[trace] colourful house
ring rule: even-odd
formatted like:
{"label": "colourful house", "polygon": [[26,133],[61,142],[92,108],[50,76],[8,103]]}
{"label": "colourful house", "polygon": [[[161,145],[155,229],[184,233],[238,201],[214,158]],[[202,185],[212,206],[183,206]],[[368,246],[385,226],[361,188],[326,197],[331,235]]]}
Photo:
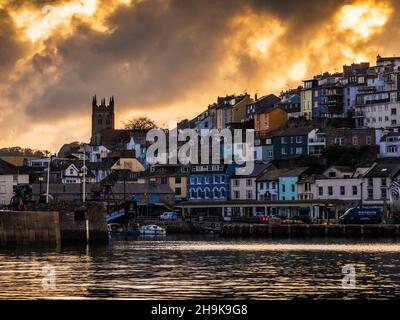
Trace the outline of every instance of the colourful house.
{"label": "colourful house", "polygon": [[302,116],[306,118],[307,120],[311,120],[313,117],[314,93],[315,94],[318,85],[318,81],[314,79],[310,80],[305,80],[304,83],[304,87],[302,91],[300,92],[301,104],[301,112]]}
{"label": "colourful house", "polygon": [[280,107],[274,107],[276,108],[271,108],[258,111],[254,115],[254,126],[256,133],[260,136],[264,136],[270,132],[282,128],[286,124],[288,119],[288,115],[284,108]]}
{"label": "colourful house", "polygon": [[300,167],[296,168],[289,168],[280,170],[279,174],[278,185],[278,190],[279,200],[288,201],[298,200],[298,183],[299,179],[305,175],[309,168],[307,167]]}

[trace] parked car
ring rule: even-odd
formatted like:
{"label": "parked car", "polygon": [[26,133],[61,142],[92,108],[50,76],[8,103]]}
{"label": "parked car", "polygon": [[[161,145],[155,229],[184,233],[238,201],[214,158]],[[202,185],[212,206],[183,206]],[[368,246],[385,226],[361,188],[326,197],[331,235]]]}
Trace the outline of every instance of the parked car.
{"label": "parked car", "polygon": [[339,217],[339,224],[376,224],[382,223],[383,218],[383,214],[381,208],[349,208],[344,214]]}
{"label": "parked car", "polygon": [[164,212],[164,213],[160,215],[159,219],[162,220],[176,220],[177,218],[177,213],[175,212]]}

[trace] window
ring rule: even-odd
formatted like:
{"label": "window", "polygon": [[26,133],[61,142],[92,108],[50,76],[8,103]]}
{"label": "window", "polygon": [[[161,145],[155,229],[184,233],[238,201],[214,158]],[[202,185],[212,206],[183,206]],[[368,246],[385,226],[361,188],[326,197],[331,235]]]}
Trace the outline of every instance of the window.
{"label": "window", "polygon": [[334,171],[330,171],[328,174],[328,176],[332,178],[336,177],[336,172]]}
{"label": "window", "polygon": [[368,198],[371,199],[373,198],[373,189],[368,189]]}
{"label": "window", "polygon": [[246,195],[246,199],[252,199],[252,191],[251,190],[247,190]]}
{"label": "window", "polygon": [[387,197],[387,189],[385,188],[383,188],[382,187],[381,192],[382,199],[386,199]]}
{"label": "window", "polygon": [[225,196],[225,190],[223,187],[221,190],[221,198],[224,198]]}
{"label": "window", "polygon": [[381,181],[381,185],[382,187],[386,187],[387,185],[387,179],[386,178],[382,178]]}
{"label": "window", "polygon": [[366,143],[367,145],[371,145],[372,140],[371,136],[367,136],[366,139]]}
{"label": "window", "polygon": [[222,175],[220,178],[220,182],[223,183],[225,183],[225,176]]}
{"label": "window", "polygon": [[333,195],[333,188],[334,187],[330,186],[328,188],[328,195],[331,196]]}
{"label": "window", "polygon": [[205,190],[205,198],[210,198],[211,196],[210,191],[207,187]]}
{"label": "window", "polygon": [[356,136],[355,135],[352,139],[352,144],[354,145],[358,145],[358,137]]}
{"label": "window", "polygon": [[218,176],[214,176],[214,183],[217,184],[219,179],[218,180]]}
{"label": "window", "polygon": [[320,186],[318,189],[319,190],[318,193],[319,191],[319,196],[323,196],[323,187]]}
{"label": "window", "polygon": [[281,152],[282,155],[286,155],[287,154],[286,149],[287,148],[283,148],[282,147]]}
{"label": "window", "polygon": [[397,109],[396,108],[392,108],[391,111],[391,115],[396,115],[397,113]]}
{"label": "window", "polygon": [[234,179],[234,186],[237,187],[238,187],[240,183],[239,179]]}
{"label": "window", "polygon": [[195,198],[195,191],[192,189],[190,192],[190,196],[191,198]]}
{"label": "window", "polygon": [[69,174],[72,175],[74,174],[74,170],[72,168],[69,170]]}
{"label": "window", "polygon": [[252,179],[246,179],[246,186],[252,186]]}
{"label": "window", "polygon": [[282,192],[286,192],[286,186],[284,183],[282,186]]}
{"label": "window", "polygon": [[287,142],[287,141],[285,137],[281,137],[281,142],[282,144],[286,144]]}
{"label": "window", "polygon": [[294,192],[295,192],[295,186],[293,183],[291,186],[291,191]]}
{"label": "window", "polygon": [[219,198],[219,191],[216,189],[214,189],[214,198]]}
{"label": "window", "polygon": [[298,155],[303,154],[303,148],[301,147],[296,147],[296,154]]}
{"label": "window", "polygon": [[358,195],[358,187],[356,186],[352,186],[352,194],[354,195]]}
{"label": "window", "polygon": [[387,153],[397,153],[397,146],[393,145],[389,146],[388,145],[386,149]]}
{"label": "window", "polygon": [[181,195],[181,188],[175,188],[175,195]]}
{"label": "window", "polygon": [[268,151],[267,153],[267,157],[270,158],[274,157],[273,156],[273,152],[272,151]]}
{"label": "window", "polygon": [[175,183],[177,184],[181,184],[181,177],[175,177]]}
{"label": "window", "polygon": [[297,137],[296,138],[296,143],[302,143],[303,141],[303,137],[299,136]]}
{"label": "window", "polygon": [[240,197],[240,192],[239,191],[235,191],[234,194],[235,199],[239,199]]}
{"label": "window", "polygon": [[340,186],[340,195],[343,196],[345,195],[345,186]]}
{"label": "window", "polygon": [[373,186],[373,179],[372,178],[368,178],[368,186],[371,187]]}

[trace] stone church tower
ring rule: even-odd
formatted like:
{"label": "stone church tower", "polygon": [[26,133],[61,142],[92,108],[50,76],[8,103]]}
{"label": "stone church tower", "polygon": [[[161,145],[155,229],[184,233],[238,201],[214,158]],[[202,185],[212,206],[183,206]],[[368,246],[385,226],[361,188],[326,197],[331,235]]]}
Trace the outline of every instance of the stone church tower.
{"label": "stone church tower", "polygon": [[91,144],[99,144],[99,136],[100,132],[104,129],[114,129],[115,125],[114,114],[114,97],[112,96],[109,101],[109,105],[106,105],[106,99],[104,98],[102,99],[100,104],[97,106],[97,99],[95,94],[92,103],[92,131]]}

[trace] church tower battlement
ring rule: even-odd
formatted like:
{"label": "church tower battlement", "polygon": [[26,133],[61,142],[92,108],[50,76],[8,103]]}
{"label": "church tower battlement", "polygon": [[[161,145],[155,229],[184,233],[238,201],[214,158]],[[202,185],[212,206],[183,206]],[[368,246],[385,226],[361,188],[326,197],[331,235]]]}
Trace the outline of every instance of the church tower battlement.
{"label": "church tower battlement", "polygon": [[111,97],[108,104],[106,104],[106,100],[107,99],[103,98],[98,106],[97,102],[97,98],[95,94],[92,101],[92,134],[91,143],[96,144],[97,136],[102,130],[107,129],[115,129],[114,102],[114,96]]}

